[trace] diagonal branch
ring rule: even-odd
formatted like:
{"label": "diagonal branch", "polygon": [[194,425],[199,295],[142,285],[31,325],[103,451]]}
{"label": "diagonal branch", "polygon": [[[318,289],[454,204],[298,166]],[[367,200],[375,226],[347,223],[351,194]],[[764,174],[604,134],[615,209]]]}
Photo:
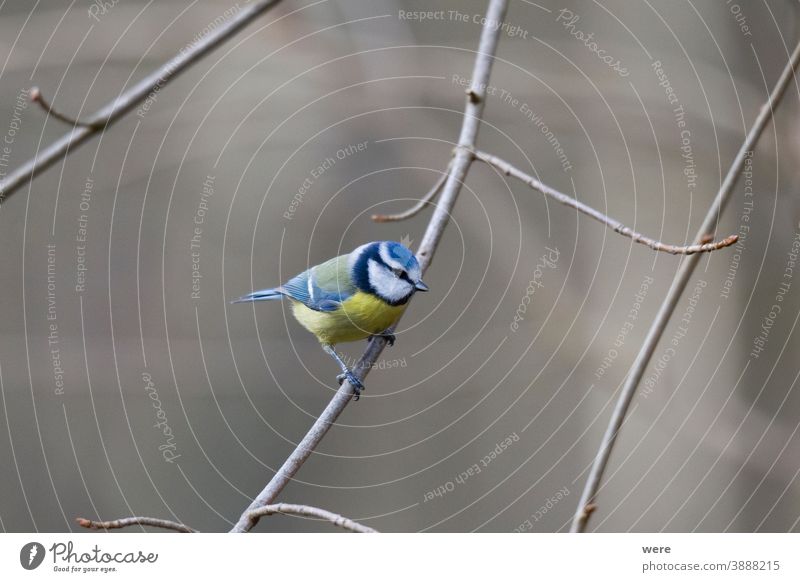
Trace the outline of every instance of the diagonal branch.
{"label": "diagonal branch", "polygon": [[587,205],[545,184],[498,157],[481,151],[475,151],[474,154],[477,159],[495,168],[506,175],[514,177],[540,192],[595,219],[604,224],[616,232],[650,248],[654,250],[674,254],[683,254],[688,255],[713,251],[735,244],[739,238],[735,234],[716,242],[702,242],[687,246],[679,246],[666,244],[636,232],[618,221]]}
{"label": "diagonal branch", "polygon": [[76,521],[79,526],[89,529],[101,529],[105,530],[114,529],[119,529],[137,525],[154,527],[172,530],[182,533],[196,533],[196,530],[183,524],[168,520],[148,517],[129,517],[126,518],[108,521],[95,521],[83,518],[77,518]]}
{"label": "diagonal branch", "polygon": [[[475,145],[485,103],[485,92],[488,84],[500,34],[500,24],[504,21],[508,0],[490,0],[480,39],[473,70],[471,88],[467,91],[468,96],[457,149],[443,187],[440,201],[436,207],[426,230],[417,255],[423,272],[429,267],[452,211],[473,158],[471,151]],[[250,517],[254,511],[272,503],[301,467],[339,416],[354,394],[353,386],[346,380],[340,387],[329,404],[305,436],[263,490],[254,500],[231,531],[239,533],[249,531],[254,525]],[[385,346],[386,340],[380,336],[372,340],[356,366],[356,375],[361,381],[375,362]]]}
{"label": "diagonal branch", "polygon": [[[590,515],[596,507],[596,501],[601,481],[618,434],[638,385],[665,329],[681,295],[699,261],[700,255],[691,255],[682,263],[630,370],[613,412],[582,494],[571,528],[572,532],[585,532]],[[800,42],[792,53],[789,60],[736,155],[696,237],[699,242],[713,231],[719,216],[730,198],[748,154],[752,151],[781,100],[789,83],[800,63]]]}
{"label": "diagonal branch", "polygon": [[277,513],[316,518],[331,522],[335,526],[357,533],[379,533],[374,529],[363,525],[350,519],[320,508],[304,505],[281,503],[262,507],[250,513],[249,518],[255,525],[260,517],[272,515]]}
{"label": "diagonal branch", "polygon": [[267,10],[277,4],[282,0],[260,0],[242,8],[229,20],[178,54],[160,68],[134,85],[80,123],[59,114],[57,116],[50,108],[50,113],[63,121],[76,125],[73,129],[43,149],[0,182],[0,203],[28,182],[66,156],[78,146],[117,121],[141,102],[154,91],[158,91],[173,79],[219,46]]}
{"label": "diagonal branch", "polygon": [[411,218],[419,213],[427,206],[431,204],[444,185],[450,172],[449,164],[447,170],[438,178],[436,182],[426,195],[421,198],[414,206],[402,212],[393,214],[375,214],[371,217],[374,222],[393,222],[405,220]]}

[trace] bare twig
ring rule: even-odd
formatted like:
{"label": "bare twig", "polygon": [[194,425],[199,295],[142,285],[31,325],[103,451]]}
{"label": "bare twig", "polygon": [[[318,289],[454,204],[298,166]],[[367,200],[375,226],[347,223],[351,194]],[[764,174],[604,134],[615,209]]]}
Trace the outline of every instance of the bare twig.
{"label": "bare twig", "polygon": [[[620,429],[635,392],[682,293],[699,261],[700,255],[692,255],[683,261],[630,370],[613,412],[582,494],[571,528],[572,532],[585,532],[590,516],[594,510],[601,480]],[[787,64],[754,122],[727,173],[696,237],[696,241],[701,241],[713,231],[719,216],[731,195],[747,156],[752,151],[781,99],[800,62],[800,44],[797,44]]]}
{"label": "bare twig", "polygon": [[[508,0],[490,0],[481,35],[472,75],[472,85],[469,92],[457,148],[438,203],[429,223],[417,254],[423,272],[429,267],[452,211],[473,158],[471,151],[475,145],[485,102],[484,98],[500,34],[500,27],[497,23],[503,22],[507,8]],[[270,504],[291,480],[342,412],[354,393],[352,384],[345,380],[318,419],[271,480],[239,519],[231,532],[247,532],[254,526],[249,516],[262,507]],[[357,377],[361,380],[372,367],[385,346],[386,340],[380,336],[373,339],[355,367]]]}
{"label": "bare twig", "polygon": [[250,513],[248,517],[255,525],[260,517],[272,515],[276,513],[295,515],[305,517],[311,517],[320,519],[331,522],[335,526],[358,533],[378,533],[375,529],[363,525],[350,519],[320,508],[304,505],[281,503],[262,507]]}
{"label": "bare twig", "polygon": [[105,530],[114,529],[119,529],[137,525],[154,527],[172,530],[182,533],[196,533],[196,530],[180,523],[162,519],[147,517],[129,517],[126,518],[108,521],[95,521],[83,518],[77,518],[76,521],[79,526],[89,529],[101,529]]}
{"label": "bare twig", "polygon": [[75,126],[72,130],[40,151],[31,159],[9,174],[4,180],[0,181],[0,203],[26,183],[66,156],[78,146],[94,135],[102,131],[128,113],[154,91],[158,91],[178,75],[230,38],[264,12],[282,0],[260,0],[244,7],[226,22],[222,24],[178,54],[160,68],[134,85],[80,123],[49,110],[52,115]]}
{"label": "bare twig", "polygon": [[666,244],[636,232],[618,221],[587,205],[545,184],[502,159],[496,156],[480,151],[475,151],[474,154],[477,159],[497,169],[504,174],[509,175],[525,183],[532,188],[548,196],[565,205],[572,207],[606,225],[614,231],[654,250],[674,254],[682,254],[687,255],[718,250],[736,243],[738,239],[738,235],[731,235],[720,241],[684,246]]}
{"label": "bare twig", "polygon": [[436,182],[426,195],[421,198],[415,205],[403,212],[392,214],[375,214],[371,217],[373,221],[380,222],[392,222],[405,220],[411,218],[417,214],[430,204],[431,204],[446,182],[450,169],[449,164],[447,170],[438,178]]}
{"label": "bare twig", "polygon": [[94,126],[90,124],[70,117],[61,113],[52,106],[44,97],[38,87],[32,87],[29,91],[29,97],[31,101],[36,103],[49,115],[69,125],[91,128],[95,127],[99,128],[100,126]]}

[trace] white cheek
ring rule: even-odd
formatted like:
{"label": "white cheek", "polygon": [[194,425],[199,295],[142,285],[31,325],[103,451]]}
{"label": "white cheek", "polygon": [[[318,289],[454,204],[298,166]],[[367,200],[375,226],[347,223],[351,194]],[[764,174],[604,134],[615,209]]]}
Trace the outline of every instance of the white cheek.
{"label": "white cheek", "polygon": [[368,260],[368,270],[369,280],[372,286],[380,296],[392,302],[397,302],[409,296],[413,291],[413,286],[407,282],[397,277],[384,266],[373,260]]}

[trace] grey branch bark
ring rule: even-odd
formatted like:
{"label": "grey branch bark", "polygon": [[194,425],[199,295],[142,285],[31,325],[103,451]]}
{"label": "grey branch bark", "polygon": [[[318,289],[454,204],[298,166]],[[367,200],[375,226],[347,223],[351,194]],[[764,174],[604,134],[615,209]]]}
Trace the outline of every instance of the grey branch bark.
{"label": "grey branch bark", "polygon": [[249,519],[255,524],[260,517],[272,515],[277,513],[316,518],[331,522],[335,526],[357,533],[377,533],[376,530],[345,517],[320,508],[304,505],[280,503],[262,507],[254,511],[249,514]]}
{"label": "grey branch bark", "polygon": [[393,222],[405,220],[411,218],[416,215],[432,202],[444,186],[450,171],[449,165],[447,170],[439,177],[428,193],[424,196],[412,207],[405,211],[394,214],[375,214],[370,218],[377,222]]}
{"label": "grey branch bark", "polygon": [[[600,484],[619,431],[640,381],[676,306],[679,299],[700,259],[700,255],[691,255],[683,261],[630,370],[613,412],[588,478],[571,526],[571,532],[582,532],[586,529],[590,516],[596,508],[596,502]],[[752,151],[781,99],[800,62],[800,42],[793,51],[787,64],[758,115],[734,159],[696,236],[698,243],[714,231],[718,218],[731,196],[748,153]]]}
{"label": "grey branch bark", "polygon": [[49,104],[39,102],[50,114],[67,123],[74,124],[73,129],[40,151],[31,159],[23,164],[0,182],[0,204],[25,184],[43,172],[94,135],[104,130],[134,108],[152,92],[160,89],[185,70],[200,60],[208,53],[215,49],[267,10],[278,4],[282,0],[260,0],[242,8],[232,18],[174,57],[158,69],[122,93],[117,98],[83,120],[78,122],[60,114],[55,114]]}
{"label": "grey branch bark", "polygon": [[148,517],[129,517],[120,519],[108,521],[95,521],[84,518],[77,518],[76,521],[80,526],[89,529],[101,529],[105,530],[114,529],[119,529],[137,525],[154,527],[176,531],[182,533],[194,533],[197,531],[183,524],[168,520]]}
{"label": "grey branch bark", "polygon": [[685,246],[666,244],[636,232],[618,221],[591,207],[545,184],[502,159],[496,156],[480,151],[475,151],[474,154],[477,159],[497,169],[504,174],[518,179],[537,191],[579,211],[604,224],[616,232],[654,250],[674,254],[683,254],[687,255],[718,250],[736,243],[738,239],[738,235],[731,235],[722,240],[715,242],[706,242]]}
{"label": "grey branch bark", "polygon": [[[500,34],[500,27],[493,24],[503,22],[508,4],[507,0],[490,0],[473,69],[471,88],[467,92],[467,101],[457,148],[438,203],[430,220],[417,254],[423,272],[429,267],[452,211],[473,158],[471,151],[475,148],[478,132],[485,103],[485,92],[488,84]],[[345,380],[321,415],[271,480],[242,515],[231,531],[239,533],[249,531],[254,525],[250,517],[254,511],[272,503],[301,467],[339,416],[354,394],[352,385]],[[385,338],[374,338],[355,367],[357,377],[362,381],[386,345]]]}

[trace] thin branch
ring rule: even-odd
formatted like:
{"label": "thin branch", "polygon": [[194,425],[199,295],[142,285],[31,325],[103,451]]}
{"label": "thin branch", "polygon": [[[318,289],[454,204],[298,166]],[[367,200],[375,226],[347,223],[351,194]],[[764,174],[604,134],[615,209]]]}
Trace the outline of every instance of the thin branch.
{"label": "thin branch", "polygon": [[450,164],[447,168],[441,175],[433,186],[426,195],[421,198],[415,205],[403,212],[392,214],[376,214],[372,215],[371,219],[376,222],[392,222],[405,220],[411,218],[419,213],[426,207],[431,204],[444,185],[450,172]]}
{"label": "thin branch", "polygon": [[331,522],[335,526],[357,533],[379,533],[374,529],[363,525],[350,519],[320,508],[304,505],[281,503],[262,507],[250,513],[248,517],[255,525],[260,517],[272,515],[277,513],[316,518]]}
{"label": "thin branch", "polygon": [[591,217],[604,224],[616,232],[650,248],[657,251],[673,254],[682,254],[687,255],[714,251],[735,244],[738,240],[738,235],[732,235],[716,242],[706,242],[685,246],[666,244],[636,232],[618,221],[587,205],[545,184],[502,159],[496,156],[480,151],[475,151],[474,154],[477,159],[523,182],[532,188],[546,195]]}
{"label": "thin branch", "polygon": [[38,87],[32,87],[29,91],[29,97],[31,101],[36,103],[49,115],[71,126],[78,126],[90,128],[99,127],[70,117],[61,113],[52,106],[44,97]]}
{"label": "thin branch", "polygon": [[[472,85],[469,91],[457,149],[443,188],[440,201],[436,206],[417,253],[423,273],[429,267],[452,211],[473,158],[471,151],[475,145],[485,103],[484,96],[488,84],[501,29],[495,23],[504,22],[508,0],[490,0],[481,35],[472,75]],[[250,517],[254,511],[271,504],[298,471],[342,412],[354,393],[352,384],[345,380],[312,427],[266,486],[242,515],[231,531],[239,533],[249,531],[254,525]],[[363,379],[376,361],[386,344],[386,340],[380,336],[373,339],[355,367],[355,373],[359,380]]]}
{"label": "thin branch", "polygon": [[[678,301],[699,261],[700,255],[692,255],[683,261],[661,306],[624,384],[589,475],[571,526],[571,532],[584,532],[595,506],[600,484],[619,431],[640,381],[676,306]],[[714,231],[719,216],[730,198],[748,154],[752,151],[781,100],[789,83],[800,63],[800,42],[794,50],[787,64],[736,155],[727,173],[696,237],[700,241]]]}
{"label": "thin branch", "polygon": [[182,533],[196,533],[196,530],[180,523],[162,519],[147,517],[130,517],[109,521],[95,521],[83,518],[77,518],[76,521],[79,526],[89,529],[101,529],[106,530],[123,528],[137,525],[154,527],[172,530]]}
{"label": "thin branch", "polygon": [[267,10],[277,4],[282,0],[260,0],[242,8],[229,20],[215,29],[188,48],[182,51],[161,67],[134,85],[80,123],[63,116],[56,115],[50,107],[50,113],[69,123],[75,125],[73,129],[43,149],[0,182],[0,204],[24,185],[70,153],[78,146],[117,121],[124,115],[133,109],[153,92],[160,90],[173,79],[219,46]]}

